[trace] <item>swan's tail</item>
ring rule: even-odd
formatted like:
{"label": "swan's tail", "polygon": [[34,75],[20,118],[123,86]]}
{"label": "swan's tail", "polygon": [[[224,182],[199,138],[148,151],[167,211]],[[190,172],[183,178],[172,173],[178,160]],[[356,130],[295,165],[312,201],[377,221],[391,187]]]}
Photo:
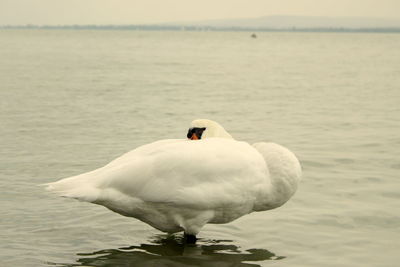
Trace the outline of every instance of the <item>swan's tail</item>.
{"label": "swan's tail", "polygon": [[100,193],[100,189],[92,182],[96,179],[92,179],[97,176],[99,170],[95,170],[90,172],[70,177],[60,180],[56,182],[44,184],[42,185],[46,186],[46,190],[50,191],[60,196],[65,197],[77,199],[81,201],[94,202],[98,197]]}

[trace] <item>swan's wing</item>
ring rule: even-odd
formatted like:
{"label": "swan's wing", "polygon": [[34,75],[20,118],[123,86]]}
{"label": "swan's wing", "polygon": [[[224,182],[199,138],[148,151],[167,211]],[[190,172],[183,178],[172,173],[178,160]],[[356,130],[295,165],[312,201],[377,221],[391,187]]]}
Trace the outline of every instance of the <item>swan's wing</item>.
{"label": "swan's wing", "polygon": [[[258,185],[265,182],[266,167],[264,159],[255,149],[246,143],[233,140],[211,138],[197,141],[177,140],[144,146],[107,165],[104,169],[102,175],[106,178],[97,186],[106,190],[114,190],[127,196],[147,202],[160,203],[168,203],[178,206],[202,209],[222,207],[226,205],[237,205],[252,202]],[[109,196],[104,194],[105,199]]]}
{"label": "swan's wing", "polygon": [[140,147],[116,159],[100,169],[50,184],[49,188],[63,196],[74,198],[103,205],[122,214],[141,203],[152,203],[201,210],[210,209],[217,210],[235,206],[239,213],[250,212],[253,207],[257,190],[261,187],[265,187],[267,172],[266,164],[260,153],[247,143],[233,140],[218,138],[211,138],[197,141],[179,140],[163,140]]}

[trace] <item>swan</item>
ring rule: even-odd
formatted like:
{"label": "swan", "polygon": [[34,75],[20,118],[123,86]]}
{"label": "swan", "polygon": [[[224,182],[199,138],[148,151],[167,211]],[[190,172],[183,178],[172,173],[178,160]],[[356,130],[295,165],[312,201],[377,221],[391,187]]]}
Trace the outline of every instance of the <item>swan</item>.
{"label": "swan", "polygon": [[296,190],[301,177],[301,166],[295,155],[279,144],[262,142],[251,145],[246,142],[236,140],[217,122],[205,119],[197,119],[192,122],[187,134],[187,139],[172,139],[162,140],[141,146],[123,155],[104,166],[95,170],[47,184],[47,189],[62,196],[101,205],[117,213],[140,220],[163,232],[172,233],[183,231],[188,242],[196,242],[196,236],[204,225],[208,223],[219,224],[228,223],[246,214],[273,209],[279,207],[289,200]]}

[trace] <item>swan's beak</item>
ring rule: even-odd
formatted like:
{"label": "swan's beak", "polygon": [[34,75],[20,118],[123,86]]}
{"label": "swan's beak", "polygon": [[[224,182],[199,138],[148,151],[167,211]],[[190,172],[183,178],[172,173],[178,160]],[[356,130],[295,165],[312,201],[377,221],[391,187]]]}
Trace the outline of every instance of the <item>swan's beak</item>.
{"label": "swan's beak", "polygon": [[198,135],[197,137],[196,133],[193,133],[193,134],[190,139],[191,140],[199,140]]}

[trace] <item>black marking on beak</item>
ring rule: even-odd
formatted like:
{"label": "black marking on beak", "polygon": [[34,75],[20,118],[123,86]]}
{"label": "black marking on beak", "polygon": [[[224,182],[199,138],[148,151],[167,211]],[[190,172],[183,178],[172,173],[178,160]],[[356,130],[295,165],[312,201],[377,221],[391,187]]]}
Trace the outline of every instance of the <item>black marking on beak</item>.
{"label": "black marking on beak", "polygon": [[194,133],[196,135],[198,139],[201,139],[201,137],[203,133],[206,129],[205,127],[201,128],[195,127],[188,129],[187,137],[188,139],[192,139]]}

